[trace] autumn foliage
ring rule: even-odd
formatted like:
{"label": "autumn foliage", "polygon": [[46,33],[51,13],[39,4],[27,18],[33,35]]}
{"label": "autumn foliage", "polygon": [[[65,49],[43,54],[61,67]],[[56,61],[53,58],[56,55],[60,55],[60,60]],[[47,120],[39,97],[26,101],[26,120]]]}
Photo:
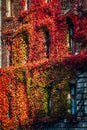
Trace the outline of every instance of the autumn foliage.
{"label": "autumn foliage", "polygon": [[[77,55],[71,55],[68,37],[69,32],[68,31],[68,26],[66,22],[66,15],[61,15],[61,8],[60,3],[55,4],[55,1],[50,2],[52,3],[41,2],[34,0],[31,5],[30,10],[21,11],[18,19],[21,23],[19,27],[15,32],[13,36],[6,34],[6,44],[9,51],[11,55],[12,61],[11,65],[7,68],[2,68],[0,71],[0,110],[0,114],[1,127],[5,130],[9,129],[17,130],[19,125],[23,127],[27,125],[31,125],[33,123],[37,121],[49,121],[58,120],[63,117],[68,117],[66,116],[71,114],[66,110],[70,109],[70,104],[68,101],[67,96],[69,92],[69,81],[72,76],[73,72],[74,72],[85,64],[87,60],[86,50]],[[71,12],[69,15],[72,19],[74,26],[74,34],[73,38],[74,38],[76,43],[81,37],[83,44],[87,39],[87,18],[74,15],[75,14]],[[21,0],[21,5],[23,9],[26,1]],[[54,9],[57,7],[57,10]],[[50,104],[50,100],[51,102],[51,107]]]}

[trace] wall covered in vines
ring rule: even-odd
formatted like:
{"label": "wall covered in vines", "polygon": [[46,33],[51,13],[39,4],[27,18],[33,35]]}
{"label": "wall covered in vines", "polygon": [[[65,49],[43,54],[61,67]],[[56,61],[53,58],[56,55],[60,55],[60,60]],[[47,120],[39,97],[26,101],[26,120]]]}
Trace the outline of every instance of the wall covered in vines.
{"label": "wall covered in vines", "polygon": [[[20,13],[18,20],[20,22],[20,26],[15,29],[14,33],[10,34],[9,30],[2,34],[6,38],[4,42],[5,46],[6,45],[10,55],[11,60],[11,64],[8,68],[4,68],[0,69],[0,117],[1,127],[5,130],[9,129],[17,130],[18,126],[26,127],[26,125],[30,125],[38,121],[46,122],[50,122],[65,118],[70,115],[69,111],[70,107],[70,103],[67,97],[70,92],[69,87],[69,79],[75,75],[73,75],[76,71],[76,69],[82,68],[85,64],[87,62],[87,58],[86,51],[81,53],[77,55],[70,55],[69,37],[69,33],[68,26],[66,22],[67,15],[60,15],[61,11],[60,10],[61,8],[60,3],[55,4],[55,1],[51,2],[51,4],[44,2],[36,0],[32,2],[30,10],[22,11]],[[76,43],[81,36],[83,31],[85,42],[87,38],[87,34],[86,30],[82,24],[81,25],[80,19],[81,19],[85,26],[87,24],[85,16],[82,18],[78,17],[71,12],[68,16],[71,18],[74,25],[74,39]],[[22,7],[25,5],[25,1],[21,1]],[[55,7],[59,7],[56,9],[55,11]],[[81,42],[84,43],[83,39]],[[79,30],[82,29],[82,32]]]}
{"label": "wall covered in vines", "polygon": [[[26,64],[26,66],[14,67],[9,67],[8,69],[4,69],[0,70],[1,75],[0,78],[0,93],[1,105],[0,110],[1,116],[0,120],[2,123],[2,128],[6,130],[7,129],[17,129],[18,125],[20,125],[23,127],[27,125],[31,124],[37,121],[55,121],[63,117],[66,117],[68,113],[67,109],[70,109],[70,105],[68,102],[67,96],[69,92],[69,87],[67,83],[69,80],[70,76],[70,72],[62,66],[62,70],[61,68],[61,64],[59,65],[55,65],[57,64],[50,65],[48,61],[47,60],[43,61],[45,62],[41,61],[39,66],[37,63],[30,64]],[[65,77],[66,74],[66,79]]]}

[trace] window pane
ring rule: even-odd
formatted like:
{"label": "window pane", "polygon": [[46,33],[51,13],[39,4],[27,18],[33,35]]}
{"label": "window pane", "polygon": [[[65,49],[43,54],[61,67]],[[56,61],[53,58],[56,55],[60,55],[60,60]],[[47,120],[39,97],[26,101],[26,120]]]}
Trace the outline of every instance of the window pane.
{"label": "window pane", "polygon": [[71,89],[71,95],[75,95],[75,91],[73,86]]}
{"label": "window pane", "polygon": [[86,99],[84,103],[85,107],[84,110],[85,108],[85,114],[87,114],[87,101]]}
{"label": "window pane", "polygon": [[75,99],[73,97],[71,100],[71,105],[72,103],[71,109],[72,115],[75,115]]}

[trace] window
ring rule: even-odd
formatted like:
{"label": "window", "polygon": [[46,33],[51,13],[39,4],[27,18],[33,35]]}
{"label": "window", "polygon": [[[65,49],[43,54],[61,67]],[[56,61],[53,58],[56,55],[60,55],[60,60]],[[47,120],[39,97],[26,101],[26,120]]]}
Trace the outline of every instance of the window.
{"label": "window", "polygon": [[86,115],[87,115],[87,72],[85,72],[77,71],[76,75],[78,76],[74,79],[71,79],[70,82],[70,87],[71,101],[71,113],[72,115],[77,117],[77,119],[78,119]]}
{"label": "window", "polygon": [[47,30],[45,30],[44,34],[45,32],[45,42],[46,54],[47,58],[49,58],[50,52],[50,38],[49,31]]}
{"label": "window", "polygon": [[51,98],[52,86],[53,88],[52,83],[47,90],[48,94],[48,100],[47,98],[48,106],[48,115],[52,114],[51,113],[52,107],[52,96]]}
{"label": "window", "polygon": [[[83,82],[84,90],[84,94],[83,98],[84,102],[84,114],[86,114],[87,116],[87,82],[85,82],[84,84]],[[86,79],[87,81],[87,78]]]}
{"label": "window", "polygon": [[75,52],[74,45],[74,41],[73,37],[74,33],[74,26],[72,22],[72,18],[68,17],[67,16],[66,22],[68,26],[69,39],[69,41],[71,52],[73,55]]}
{"label": "window", "polygon": [[76,114],[76,80],[75,79],[71,79],[70,82],[70,88],[71,100],[71,114],[74,115]]}
{"label": "window", "polygon": [[[12,54],[11,56],[12,52],[12,47],[10,46],[10,42],[6,39],[7,40],[3,39],[2,38],[2,43],[5,43],[3,44],[2,45],[2,64],[0,64],[4,67],[7,67],[12,64]],[[5,38],[6,38],[6,37],[5,36]],[[11,45],[12,45],[12,44],[11,43]]]}
{"label": "window", "polygon": [[8,67],[10,64],[10,52],[7,48],[6,52],[7,64]]}
{"label": "window", "polygon": [[25,43],[24,48],[25,52],[26,52],[24,57],[24,61],[22,62],[26,62],[28,60],[29,54],[29,39],[28,35],[26,31],[23,31],[22,34],[23,39]]}
{"label": "window", "polygon": [[71,5],[70,1],[68,0],[61,0],[61,4],[63,9],[66,9],[70,7]]}
{"label": "window", "polygon": [[30,8],[30,0],[26,0],[25,9],[26,10]]}
{"label": "window", "polygon": [[0,130],[4,130],[2,128],[2,121],[0,121]]}
{"label": "window", "polygon": [[74,115],[75,115],[76,111],[75,108],[76,104],[75,106],[75,87],[73,85],[71,88],[71,114]]}
{"label": "window", "polygon": [[7,96],[8,98],[8,117],[11,118],[12,118],[12,114],[11,103],[12,97],[11,99],[11,94],[9,92]]}
{"label": "window", "polygon": [[49,58],[50,54],[50,42],[51,44],[50,38],[50,34],[48,28],[44,26],[40,27],[42,28],[39,28],[39,32],[40,30],[43,34],[43,38],[44,52],[44,56],[45,58]]}
{"label": "window", "polygon": [[71,100],[71,113],[72,115],[76,115],[76,87],[75,80],[73,79],[69,82],[72,82],[70,84],[70,88]]}
{"label": "window", "polygon": [[10,48],[9,53],[9,65],[12,65],[12,42],[9,43]]}
{"label": "window", "polygon": [[14,15],[14,9],[13,0],[6,0],[6,9],[7,13],[6,11],[6,16],[9,17]]}
{"label": "window", "polygon": [[12,41],[9,40],[9,39],[11,36],[11,34],[7,34],[6,37],[6,42],[5,40],[6,44],[6,56],[7,62],[7,66],[12,65]]}

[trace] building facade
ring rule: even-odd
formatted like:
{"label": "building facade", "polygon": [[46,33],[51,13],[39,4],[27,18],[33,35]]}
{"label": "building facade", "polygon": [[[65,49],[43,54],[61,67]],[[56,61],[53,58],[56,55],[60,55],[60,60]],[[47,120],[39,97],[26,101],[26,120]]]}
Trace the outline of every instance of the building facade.
{"label": "building facade", "polygon": [[[20,129],[29,129],[24,127],[24,123],[26,126],[28,116],[33,116],[33,121],[38,119],[39,115],[36,109],[29,112],[28,107],[34,108],[30,105],[36,106],[37,110],[40,108],[40,112],[44,111],[43,116],[46,114],[45,108],[47,104],[48,111],[47,109],[47,115],[46,119],[48,120],[54,114],[56,118],[56,112],[60,112],[58,119],[62,114],[59,108],[59,104],[62,111],[63,111],[62,107],[66,108],[65,109],[65,115],[67,112],[71,115],[71,119],[69,121],[66,116],[64,120],[61,117],[61,122],[54,124],[51,128],[61,129],[62,127],[66,130],[68,126],[68,128],[82,130],[87,128],[86,124],[87,118],[86,116],[87,114],[87,70],[85,66],[87,64],[85,60],[86,55],[80,58],[81,62],[81,67],[77,67],[80,64],[78,58],[80,54],[86,54],[87,50],[86,41],[87,43],[87,27],[86,23],[87,17],[86,18],[87,10],[87,4],[86,0],[82,1],[78,0],[73,1],[71,0],[46,0],[42,1],[36,0],[37,1],[31,0],[19,0],[21,1],[15,0],[4,0],[0,2],[1,7],[0,16],[1,20],[0,23],[1,30],[0,35],[0,66],[2,67],[1,72],[1,89],[0,91],[4,96],[7,103],[5,105],[4,101],[0,101],[6,106],[7,104],[7,109],[4,108],[0,111],[5,113],[0,121],[1,126],[0,130],[8,128],[8,130],[13,129],[15,130]],[[36,76],[37,69],[35,70],[34,65],[38,69],[37,64],[44,66],[45,62],[50,64],[63,62],[64,58],[68,59],[72,58],[69,62],[69,66],[70,65],[75,63],[77,69],[75,72],[74,78],[71,78],[69,81],[70,92],[68,97],[71,102],[71,108],[69,105],[69,111],[67,106],[63,102],[62,106],[57,96],[58,105],[54,99],[55,91],[57,92],[60,91],[59,96],[64,98],[67,95],[61,95],[60,93],[65,94],[61,90],[57,88],[57,74],[49,72],[51,76],[54,76],[54,82],[48,80],[49,87],[47,89],[47,93],[44,94],[45,83],[42,81],[46,82],[49,78],[42,75],[40,84],[36,82],[39,80],[39,73],[44,70],[39,70]],[[43,108],[40,106],[37,108],[39,101],[37,93],[39,90],[41,97],[43,93],[44,95],[49,94],[47,101]],[[58,65],[60,71],[59,74],[63,72],[68,79],[66,69],[62,71]],[[33,83],[39,88],[33,93],[31,86],[35,87]],[[20,69],[19,65],[20,66],[26,64],[28,68],[30,64],[30,68],[26,69],[26,67]],[[3,76],[7,78],[9,83],[3,83]],[[34,102],[34,96],[36,97],[35,100],[37,104],[31,103],[30,97],[31,97]],[[15,128],[11,124],[11,120],[14,120]],[[73,60],[73,56],[77,57],[76,58],[76,64]],[[4,84],[7,87],[2,92]],[[22,113],[24,109],[24,116],[22,119]],[[63,76],[59,78],[62,80],[65,78]],[[61,86],[65,83],[65,79],[63,84],[58,82]],[[46,98],[41,101],[45,103]],[[10,80],[9,79],[10,73],[12,76]],[[26,75],[28,76],[27,80],[25,79]],[[51,87],[55,85],[56,89]],[[6,75],[3,74],[3,71],[5,71]],[[39,86],[44,89],[40,90]],[[15,77],[17,81],[14,80],[14,76]],[[23,104],[21,106],[20,100]],[[7,72],[3,69],[6,68]],[[52,69],[57,65],[54,65]],[[16,106],[14,104],[16,100]],[[15,110],[17,106],[18,110]],[[12,73],[14,70],[15,74]],[[46,71],[48,72],[48,67]],[[25,94],[27,90],[27,95]],[[3,119],[6,118],[6,121]],[[31,92],[30,94],[29,88]],[[74,63],[70,62],[73,61]],[[66,62],[63,63],[66,64]],[[29,100],[30,104],[28,102]]]}

